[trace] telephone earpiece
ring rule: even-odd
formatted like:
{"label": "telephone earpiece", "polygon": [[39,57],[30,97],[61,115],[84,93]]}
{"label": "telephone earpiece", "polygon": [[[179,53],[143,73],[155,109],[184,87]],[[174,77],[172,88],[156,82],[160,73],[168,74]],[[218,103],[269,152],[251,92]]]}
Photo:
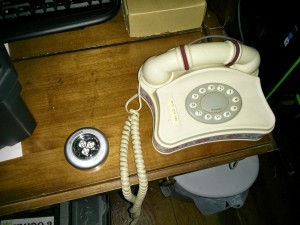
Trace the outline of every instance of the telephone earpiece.
{"label": "telephone earpiece", "polygon": [[251,47],[241,44],[236,41],[226,41],[224,42],[202,43],[201,44],[187,45],[177,47],[157,56],[150,57],[144,64],[141,69],[143,80],[151,86],[159,86],[164,84],[171,80],[172,80],[173,72],[181,71],[185,71],[206,65],[225,66],[251,75],[258,76],[258,69],[260,62],[260,56],[257,50]]}

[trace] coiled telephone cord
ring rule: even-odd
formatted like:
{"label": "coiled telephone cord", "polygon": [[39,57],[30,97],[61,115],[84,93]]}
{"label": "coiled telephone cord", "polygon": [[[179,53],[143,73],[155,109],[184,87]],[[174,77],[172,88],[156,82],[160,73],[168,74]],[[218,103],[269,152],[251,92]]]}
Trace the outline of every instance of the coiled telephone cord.
{"label": "coiled telephone cord", "polygon": [[[142,204],[147,192],[148,188],[148,184],[141,145],[140,139],[139,124],[139,112],[138,112],[141,108],[141,102],[140,95],[138,94],[129,99],[126,105],[126,109],[129,114],[128,118],[124,125],[122,133],[120,149],[120,168],[121,182],[122,192],[125,199],[134,204],[129,210],[131,218],[133,219],[130,224],[133,225],[137,224],[141,212],[141,208]],[[128,149],[130,137],[131,137],[132,141],[134,156],[139,183],[139,187],[137,195],[132,194],[131,185],[129,180],[128,163]],[[138,96],[139,98],[140,108],[137,110],[132,109],[128,110],[127,108],[129,103]]]}

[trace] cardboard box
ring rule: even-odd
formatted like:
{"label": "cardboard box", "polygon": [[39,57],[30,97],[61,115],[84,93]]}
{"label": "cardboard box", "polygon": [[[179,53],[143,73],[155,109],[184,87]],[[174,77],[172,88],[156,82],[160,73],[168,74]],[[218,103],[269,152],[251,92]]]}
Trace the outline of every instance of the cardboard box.
{"label": "cardboard box", "polygon": [[193,29],[201,27],[206,11],[206,0],[122,0],[122,8],[127,29],[130,37],[142,37],[187,30]]}

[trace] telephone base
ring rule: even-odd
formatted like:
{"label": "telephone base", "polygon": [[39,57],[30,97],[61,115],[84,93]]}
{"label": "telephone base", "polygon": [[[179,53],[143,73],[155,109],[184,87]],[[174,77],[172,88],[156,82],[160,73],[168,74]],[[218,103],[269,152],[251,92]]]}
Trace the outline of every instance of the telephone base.
{"label": "telephone base", "polygon": [[[155,134],[153,134],[152,142],[154,147],[159,153],[164,154],[169,154],[194,146],[209,143],[223,141],[257,141],[263,138],[265,134],[257,133],[227,133],[229,134],[216,135],[203,138],[199,138],[199,139],[180,144],[176,146],[169,147],[162,144],[155,138]],[[141,95],[143,99],[147,104],[149,108],[151,111],[153,118],[153,124],[155,124],[155,120],[156,116],[155,115],[155,107],[153,102],[151,98],[146,91],[142,88],[141,89]]]}

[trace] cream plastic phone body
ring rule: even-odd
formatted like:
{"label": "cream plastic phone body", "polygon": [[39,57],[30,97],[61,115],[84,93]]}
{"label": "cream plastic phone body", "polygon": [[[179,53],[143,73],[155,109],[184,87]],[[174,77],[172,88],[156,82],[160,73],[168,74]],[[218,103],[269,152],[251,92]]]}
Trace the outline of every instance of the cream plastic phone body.
{"label": "cream plastic phone body", "polygon": [[235,42],[228,41],[224,42],[197,44],[189,46],[183,46],[172,49],[161,55],[149,58],[139,70],[141,94],[151,110],[154,119],[153,144],[156,150],[164,154],[169,154],[191,146],[211,142],[229,140],[258,140],[273,130],[275,123],[275,117],[266,100],[261,88],[258,70],[260,59],[259,53],[255,49]]}

